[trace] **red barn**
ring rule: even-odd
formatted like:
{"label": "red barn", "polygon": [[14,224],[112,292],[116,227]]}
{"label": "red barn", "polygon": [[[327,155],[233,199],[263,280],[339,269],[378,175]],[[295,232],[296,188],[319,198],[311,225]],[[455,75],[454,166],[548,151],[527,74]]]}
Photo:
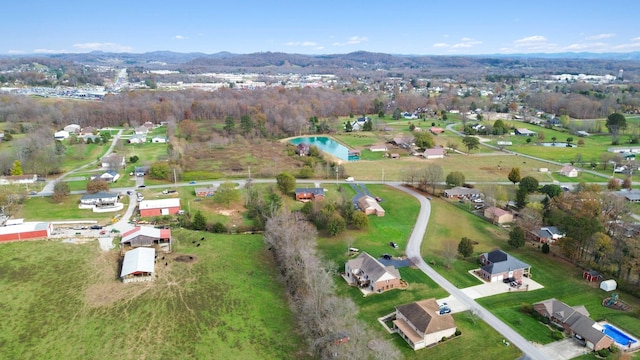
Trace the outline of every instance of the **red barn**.
{"label": "red barn", "polygon": [[149,200],[145,200],[139,203],[139,209],[141,217],[157,216],[170,215],[174,215],[178,214],[181,209],[180,204],[180,198],[171,198],[169,199]]}
{"label": "red barn", "polygon": [[14,241],[34,239],[47,238],[51,235],[52,227],[52,223],[40,222],[18,222],[17,224],[13,225],[0,226],[0,242]]}

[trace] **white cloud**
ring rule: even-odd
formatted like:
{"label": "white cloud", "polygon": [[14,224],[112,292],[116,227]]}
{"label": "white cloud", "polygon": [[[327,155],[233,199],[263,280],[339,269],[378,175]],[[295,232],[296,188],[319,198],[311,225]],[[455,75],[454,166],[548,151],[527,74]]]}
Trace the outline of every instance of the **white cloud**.
{"label": "white cloud", "polygon": [[461,42],[453,44],[443,43],[436,43],[432,45],[432,47],[441,48],[457,49],[466,48],[472,48],[473,46],[482,44],[482,41],[478,41],[471,38],[466,37],[462,37],[464,38],[461,38]]}
{"label": "white cloud", "polygon": [[635,42],[639,42],[640,41],[640,37],[635,37],[637,38],[632,38],[631,41]]}
{"label": "white cloud", "polygon": [[586,37],[586,40],[599,40],[609,38],[611,38],[615,36],[615,34],[611,33],[602,33],[604,34],[599,34]]}
{"label": "white cloud", "polygon": [[301,41],[303,42],[297,41],[291,41],[284,44],[287,46],[295,46],[312,47],[316,47],[319,45],[315,42],[311,41]]}
{"label": "white cloud", "polygon": [[90,43],[74,44],[73,46],[74,48],[86,51],[97,51],[118,52],[130,52],[134,49],[132,47],[120,44],[114,43],[101,43],[95,42],[97,43]]}
{"label": "white cloud", "polygon": [[34,48],[33,53],[46,54],[51,54],[64,53],[68,52],[66,50],[56,49],[50,49],[38,48],[40,49],[35,49]]}
{"label": "white cloud", "polygon": [[596,42],[594,43],[578,43],[572,44],[566,47],[565,50],[570,51],[602,51],[602,50],[607,48],[608,44],[600,42]]}
{"label": "white cloud", "polygon": [[173,38],[177,40],[185,40],[190,38],[188,37],[186,37],[181,35],[177,35]]}
{"label": "white cloud", "polygon": [[367,42],[368,38],[367,37],[359,36],[352,36],[345,42],[335,42],[331,45],[337,46],[354,45],[359,44],[363,42]]}
{"label": "white cloud", "polygon": [[537,36],[532,36],[524,38],[514,41],[516,45],[516,47],[521,46],[530,46],[535,44],[546,43],[547,39],[543,36],[535,35]]}
{"label": "white cloud", "polygon": [[26,52],[22,50],[8,50],[7,53],[10,54],[25,54]]}

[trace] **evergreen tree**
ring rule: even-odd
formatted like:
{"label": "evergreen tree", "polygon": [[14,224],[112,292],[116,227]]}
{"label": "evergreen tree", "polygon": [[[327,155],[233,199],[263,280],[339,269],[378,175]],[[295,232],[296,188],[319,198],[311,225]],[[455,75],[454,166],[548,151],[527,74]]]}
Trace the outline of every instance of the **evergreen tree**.
{"label": "evergreen tree", "polygon": [[463,237],[458,245],[458,253],[464,257],[468,257],[472,255],[474,250],[474,246],[472,240],[466,237]]}
{"label": "evergreen tree", "polygon": [[192,229],[195,230],[205,230],[206,228],[206,220],[203,214],[202,214],[199,209],[194,215],[192,223]]}
{"label": "evergreen tree", "polygon": [[509,234],[509,238],[508,242],[512,247],[517,248],[523,247],[525,244],[525,234],[523,229],[518,226],[516,226],[511,230]]}

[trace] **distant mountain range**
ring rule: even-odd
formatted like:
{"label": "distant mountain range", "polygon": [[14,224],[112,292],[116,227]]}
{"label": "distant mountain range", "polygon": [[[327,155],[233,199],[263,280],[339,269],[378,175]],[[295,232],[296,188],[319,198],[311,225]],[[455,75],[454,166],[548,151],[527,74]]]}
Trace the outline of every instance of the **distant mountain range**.
{"label": "distant mountain range", "polygon": [[311,72],[326,71],[334,72],[358,70],[363,71],[377,71],[381,70],[394,71],[405,70],[414,71],[421,69],[433,75],[455,74],[455,68],[478,73],[496,73],[524,75],[543,72],[550,73],[572,72],[615,73],[621,68],[627,72],[640,70],[640,52],[618,53],[567,53],[504,54],[453,56],[387,54],[361,51],[344,54],[310,55],[269,52],[246,54],[238,54],[222,52],[212,54],[198,53],[180,53],[168,51],[157,51],[145,53],[112,53],[102,52],[4,56],[0,58],[25,59],[48,58],[85,64],[109,64],[117,67],[132,66],[148,69],[174,69],[192,73],[211,71],[273,71]]}

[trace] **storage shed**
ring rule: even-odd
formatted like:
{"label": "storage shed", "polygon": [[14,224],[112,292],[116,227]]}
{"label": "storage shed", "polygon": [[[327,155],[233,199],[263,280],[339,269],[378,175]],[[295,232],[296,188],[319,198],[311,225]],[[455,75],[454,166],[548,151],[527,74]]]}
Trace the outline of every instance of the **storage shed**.
{"label": "storage shed", "polygon": [[617,288],[617,284],[615,280],[611,279],[603,281],[600,284],[600,288],[603,290],[608,291],[612,291],[616,289]]}

